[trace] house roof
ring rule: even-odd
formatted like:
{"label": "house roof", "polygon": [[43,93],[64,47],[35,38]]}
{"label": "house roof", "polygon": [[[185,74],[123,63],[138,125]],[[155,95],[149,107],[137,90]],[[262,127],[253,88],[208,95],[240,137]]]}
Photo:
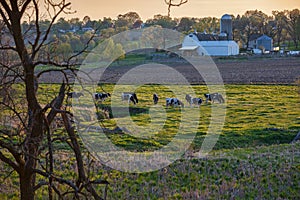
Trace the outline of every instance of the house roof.
{"label": "house roof", "polygon": [[264,34],[260,37],[256,39],[260,40],[262,39],[267,40],[272,40],[272,38]]}
{"label": "house roof", "polygon": [[249,41],[258,40],[264,39],[267,40],[271,40],[273,39],[268,36],[264,34],[252,34],[249,39]]}

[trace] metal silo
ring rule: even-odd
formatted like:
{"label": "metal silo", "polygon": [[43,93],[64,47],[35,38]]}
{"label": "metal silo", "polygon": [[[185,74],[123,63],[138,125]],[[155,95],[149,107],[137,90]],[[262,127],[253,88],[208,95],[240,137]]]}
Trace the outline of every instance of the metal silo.
{"label": "metal silo", "polygon": [[227,37],[227,40],[231,40],[233,39],[232,30],[232,17],[230,15],[226,14],[222,16],[220,24],[220,33],[222,34],[226,33]]}

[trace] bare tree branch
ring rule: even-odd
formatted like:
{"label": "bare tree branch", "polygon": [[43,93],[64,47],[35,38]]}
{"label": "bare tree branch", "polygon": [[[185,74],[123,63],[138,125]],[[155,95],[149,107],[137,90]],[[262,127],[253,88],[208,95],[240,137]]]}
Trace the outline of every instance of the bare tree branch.
{"label": "bare tree branch", "polygon": [[168,6],[168,15],[166,16],[170,17],[170,13],[171,7],[177,6],[178,7],[188,2],[188,0],[180,0],[180,2],[178,3],[173,3],[174,0],[165,0],[165,2]]}
{"label": "bare tree branch", "polygon": [[19,172],[20,170],[19,166],[17,164],[7,157],[1,152],[0,153],[0,159],[4,162],[11,166],[15,171]]}
{"label": "bare tree branch", "polygon": [[41,175],[48,178],[50,176],[52,176],[53,180],[54,180],[60,183],[65,184],[69,186],[74,189],[75,192],[78,192],[79,190],[79,188],[71,181],[64,179],[60,177],[57,177],[52,174],[50,174],[41,170],[37,169],[34,169],[33,171],[39,174],[40,175]]}
{"label": "bare tree branch", "polygon": [[[59,15],[67,8],[72,4],[70,3],[65,3],[65,1],[64,0],[62,4],[59,8],[59,10],[52,18],[50,24],[47,29],[45,33],[41,42],[39,43],[40,36],[39,34],[37,38],[36,36],[36,40],[32,48],[32,59],[34,59],[36,55],[36,54],[41,48],[45,43],[46,42],[52,28],[54,23]],[[38,5],[36,3],[35,8],[36,6],[36,11],[38,14],[38,8],[37,10]],[[37,27],[39,31],[39,26],[37,26]],[[38,21],[38,18],[35,20]],[[38,17],[37,15],[36,17]],[[36,23],[38,23],[37,21]]]}
{"label": "bare tree branch", "polygon": [[26,0],[23,4],[23,5],[20,11],[20,14],[23,15],[28,7],[29,3],[30,5],[31,0]]}
{"label": "bare tree branch", "polygon": [[92,194],[94,198],[98,200],[98,199],[101,200],[103,199],[98,195],[96,191],[88,180],[84,169],[83,161],[79,143],[78,144],[77,138],[74,131],[74,127],[72,126],[70,121],[68,117],[65,113],[63,113],[61,114],[65,125],[66,130],[71,140],[71,141],[75,155],[77,162],[77,166],[79,177],[78,182],[81,183],[86,183],[87,185],[85,186],[88,191]]}

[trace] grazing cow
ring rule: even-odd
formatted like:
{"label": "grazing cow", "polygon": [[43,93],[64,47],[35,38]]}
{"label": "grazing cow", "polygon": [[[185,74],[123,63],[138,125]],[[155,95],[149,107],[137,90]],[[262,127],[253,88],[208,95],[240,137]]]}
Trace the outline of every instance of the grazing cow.
{"label": "grazing cow", "polygon": [[172,106],[173,107],[179,107],[179,106],[183,108],[184,107],[184,103],[182,102],[177,98],[166,98],[166,107]]}
{"label": "grazing cow", "polygon": [[68,92],[67,94],[67,98],[78,98],[82,96],[83,96],[85,95],[81,92]]}
{"label": "grazing cow", "polygon": [[103,101],[107,98],[111,96],[110,93],[94,93],[93,96],[96,101]]}
{"label": "grazing cow", "polygon": [[153,100],[154,104],[157,104],[159,99],[158,95],[155,93],[153,95]]}
{"label": "grazing cow", "polygon": [[206,103],[208,103],[208,101],[211,101],[213,104],[216,100],[217,101],[220,103],[224,103],[225,101],[223,97],[220,93],[213,93],[209,94],[204,94],[204,95],[206,99]]}
{"label": "grazing cow", "polygon": [[138,104],[138,99],[136,93],[127,92],[123,92],[121,96],[122,100],[122,101],[127,100],[128,100],[128,103],[130,103],[130,101],[134,103],[134,106],[137,102]]}
{"label": "grazing cow", "polygon": [[186,100],[190,105],[192,107],[193,104],[198,106],[199,107],[202,103],[203,102],[201,98],[193,98],[191,95],[187,94],[185,98]]}

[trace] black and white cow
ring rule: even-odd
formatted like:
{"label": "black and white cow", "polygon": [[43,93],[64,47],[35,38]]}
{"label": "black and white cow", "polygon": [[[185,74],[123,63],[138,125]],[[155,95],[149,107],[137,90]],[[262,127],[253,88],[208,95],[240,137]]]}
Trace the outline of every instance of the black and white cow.
{"label": "black and white cow", "polygon": [[190,95],[188,94],[187,93],[185,98],[186,100],[190,105],[192,108],[192,105],[195,105],[199,107],[202,103],[204,101],[200,98],[194,98]]}
{"label": "black and white cow", "polygon": [[153,95],[153,100],[154,104],[157,104],[159,99],[158,95],[155,93]]}
{"label": "black and white cow", "polygon": [[182,107],[182,108],[184,107],[184,103],[177,98],[166,98],[166,107],[170,107],[168,106],[175,107]]}
{"label": "black and white cow", "polygon": [[213,93],[209,94],[204,94],[204,95],[206,99],[206,103],[208,103],[208,101],[211,101],[213,104],[216,100],[217,101],[220,103],[224,103],[225,101],[223,97],[220,93]]}
{"label": "black and white cow", "polygon": [[123,92],[121,96],[122,101],[127,100],[128,100],[128,103],[130,103],[130,101],[134,103],[134,106],[137,102],[138,104],[138,99],[136,93],[127,92]]}
{"label": "black and white cow", "polygon": [[83,96],[85,95],[81,92],[68,92],[67,94],[67,98],[78,98],[82,96]]}
{"label": "black and white cow", "polygon": [[94,93],[93,96],[96,101],[103,101],[107,98],[111,96],[110,93]]}

